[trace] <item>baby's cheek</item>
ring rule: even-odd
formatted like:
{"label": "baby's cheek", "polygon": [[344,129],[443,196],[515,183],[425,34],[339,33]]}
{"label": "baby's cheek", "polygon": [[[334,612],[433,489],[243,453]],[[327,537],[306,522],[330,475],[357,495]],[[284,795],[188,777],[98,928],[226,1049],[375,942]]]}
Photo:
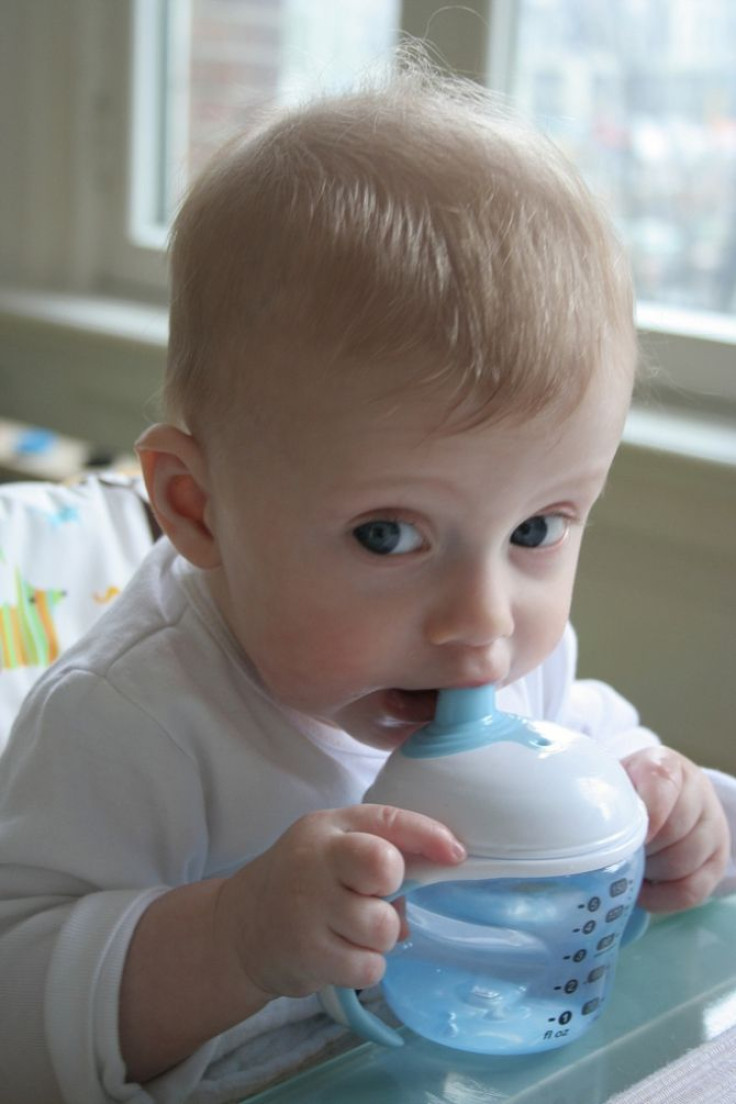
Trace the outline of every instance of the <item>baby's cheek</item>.
{"label": "baby's cheek", "polygon": [[265,683],[278,699],[296,709],[321,711],[348,698],[372,688],[378,671],[384,669],[389,649],[384,634],[364,619],[357,627],[354,621],[322,615],[318,609],[302,609],[275,623],[261,643],[260,663],[256,664]]}
{"label": "baby's cheek", "polygon": [[546,607],[538,607],[536,614],[532,611],[525,619],[523,625],[517,624],[515,654],[515,677],[521,677],[542,664],[553,652],[561,640],[568,621],[567,605],[562,603]]}

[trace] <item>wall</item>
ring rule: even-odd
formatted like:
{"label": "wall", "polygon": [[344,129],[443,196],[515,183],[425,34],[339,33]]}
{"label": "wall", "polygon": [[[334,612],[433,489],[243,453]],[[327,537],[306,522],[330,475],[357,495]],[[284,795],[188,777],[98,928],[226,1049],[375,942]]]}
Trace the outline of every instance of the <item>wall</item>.
{"label": "wall", "polygon": [[581,674],[606,679],[638,705],[644,721],[669,743],[700,762],[736,773],[736,481],[734,468],[626,445],[616,459],[605,495],[596,508],[585,539],[573,615],[581,645]]}

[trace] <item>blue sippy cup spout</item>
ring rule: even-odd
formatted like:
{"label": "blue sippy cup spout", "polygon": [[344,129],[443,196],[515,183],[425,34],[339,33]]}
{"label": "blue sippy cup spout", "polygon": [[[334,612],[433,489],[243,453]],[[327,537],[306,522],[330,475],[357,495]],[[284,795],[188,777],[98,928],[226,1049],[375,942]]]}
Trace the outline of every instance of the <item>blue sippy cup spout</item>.
{"label": "blue sippy cup spout", "polygon": [[466,724],[485,719],[495,712],[495,684],[485,684],[477,687],[443,690],[439,692],[433,725],[449,726]]}
{"label": "blue sippy cup spout", "polygon": [[517,716],[496,709],[496,686],[490,683],[474,687],[439,690],[434,719],[416,733],[400,748],[399,755],[411,759],[419,759],[455,756],[461,753],[479,750],[500,741],[512,741],[528,747],[540,748],[548,743],[529,722]]}

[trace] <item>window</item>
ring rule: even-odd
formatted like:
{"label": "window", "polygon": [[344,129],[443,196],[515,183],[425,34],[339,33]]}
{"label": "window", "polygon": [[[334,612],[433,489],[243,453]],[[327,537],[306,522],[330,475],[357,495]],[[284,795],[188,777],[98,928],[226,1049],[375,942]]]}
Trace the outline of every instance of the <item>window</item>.
{"label": "window", "polygon": [[579,165],[615,215],[632,257],[639,301],[650,311],[653,306],[730,315],[736,323],[736,9],[730,0],[673,0],[663,3],[634,0],[520,0],[516,5],[516,37],[510,91]]}
{"label": "window", "polygon": [[289,98],[315,82],[322,88],[338,87],[387,54],[400,31],[428,39],[446,65],[510,92],[571,153],[612,208],[632,253],[640,301],[639,314],[652,359],[665,365],[673,396],[726,415],[736,399],[736,8],[729,0],[470,0],[457,5],[431,0],[187,0],[4,0],[0,13],[0,33],[7,48],[0,71],[0,111],[6,171],[0,178],[0,202],[7,213],[0,226],[0,279],[8,286],[91,298],[102,296],[163,307],[166,298],[163,242],[181,187],[221,140],[256,117],[261,106]]}
{"label": "window", "polygon": [[729,0],[561,0],[493,0],[489,81],[506,92],[568,152],[612,213],[632,259],[638,299],[638,319],[646,355],[664,368],[661,387],[668,390],[668,401],[692,406],[695,395],[702,407],[724,414],[723,400],[736,403],[736,8]]}
{"label": "window", "polygon": [[[688,328],[736,331],[736,11],[730,0],[674,0],[665,4],[638,0],[510,0],[495,6],[492,35],[498,32],[499,10],[509,8],[505,90],[572,156],[617,219],[633,261],[641,319]],[[388,56],[402,17],[399,0],[260,0],[135,0],[135,115],[131,230],[139,242],[161,244],[181,186],[229,133],[251,126],[263,106],[296,98],[312,87],[333,88],[346,85],[377,58]],[[427,32],[436,32],[442,48],[448,18],[460,13],[444,10],[445,26],[432,16],[436,5],[424,3]],[[708,320],[702,314],[727,316]]]}
{"label": "window", "polygon": [[399,0],[310,0],[136,0],[134,15],[134,114],[132,132],[133,167],[129,226],[132,236],[141,244],[162,244],[181,189],[231,133],[244,132],[258,123],[259,113],[272,104],[293,102],[316,88],[327,91],[351,85],[356,75],[389,54],[399,28]]}

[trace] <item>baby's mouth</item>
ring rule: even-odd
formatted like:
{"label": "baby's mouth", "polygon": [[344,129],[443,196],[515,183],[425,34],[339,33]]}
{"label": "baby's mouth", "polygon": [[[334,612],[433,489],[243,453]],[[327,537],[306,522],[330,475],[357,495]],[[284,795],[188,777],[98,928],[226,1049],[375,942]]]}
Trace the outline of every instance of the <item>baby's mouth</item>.
{"label": "baby's mouth", "polygon": [[434,719],[437,699],[437,691],[433,689],[415,690],[407,690],[393,687],[385,692],[384,705],[386,714],[384,723],[391,725],[425,725]]}

